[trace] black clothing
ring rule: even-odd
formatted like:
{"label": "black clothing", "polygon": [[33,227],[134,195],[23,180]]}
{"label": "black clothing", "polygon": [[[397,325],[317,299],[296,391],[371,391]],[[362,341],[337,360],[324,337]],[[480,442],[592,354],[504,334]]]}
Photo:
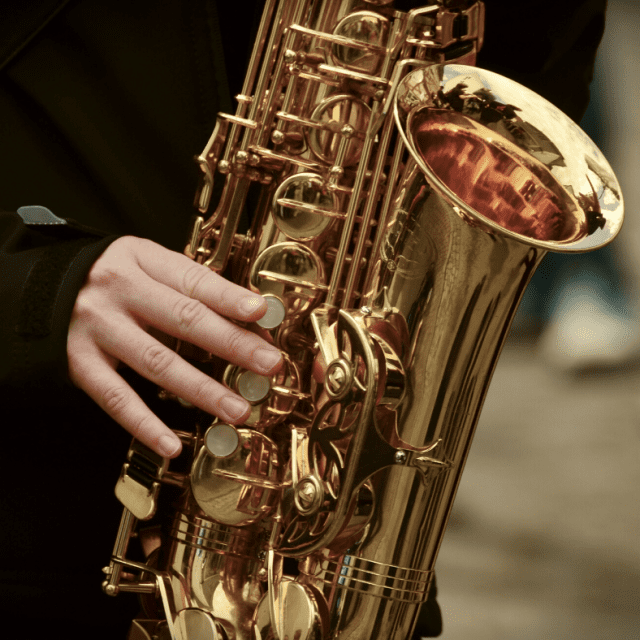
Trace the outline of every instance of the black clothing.
{"label": "black clothing", "polygon": [[[197,171],[191,158],[205,146],[219,111],[232,109],[227,78],[236,94],[244,76],[254,2],[216,3],[203,0],[176,1],[50,0],[23,3],[2,1],[0,9],[0,208],[0,352],[0,394],[4,414],[1,517],[0,610],[29,621],[24,636],[41,620],[59,630],[60,621],[76,617],[65,637],[97,637],[90,621],[122,617],[126,629],[136,598],[120,595],[117,603],[101,594],[96,569],[107,562],[118,524],[120,505],[110,497],[130,439],[67,380],[66,336],[73,303],[87,271],[109,242],[123,234],[144,236],[180,252],[190,216]],[[586,107],[595,51],[603,31],[605,0],[487,1],[485,45],[477,64],[507,75],[536,90],[578,120]],[[56,215],[78,223],[28,226],[15,212],[20,206],[45,205]],[[124,637],[123,631],[111,632],[111,637]]]}

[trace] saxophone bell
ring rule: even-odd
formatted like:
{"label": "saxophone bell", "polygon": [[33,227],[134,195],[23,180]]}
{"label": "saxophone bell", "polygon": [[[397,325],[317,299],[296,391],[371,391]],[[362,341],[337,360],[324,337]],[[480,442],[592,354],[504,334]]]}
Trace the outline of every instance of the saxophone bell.
{"label": "saxophone bell", "polygon": [[545,99],[525,87],[489,71],[458,65],[436,65],[411,72],[401,82],[396,95],[394,118],[413,159],[439,194],[477,225],[515,240],[556,252],[584,252],[606,245],[618,234],[622,221],[623,202],[619,186],[608,163],[598,148],[572,120]]}

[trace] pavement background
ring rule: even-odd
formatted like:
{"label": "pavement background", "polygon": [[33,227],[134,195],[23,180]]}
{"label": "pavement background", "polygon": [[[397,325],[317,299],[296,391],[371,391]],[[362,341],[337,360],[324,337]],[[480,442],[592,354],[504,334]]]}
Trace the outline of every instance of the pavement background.
{"label": "pavement background", "polygon": [[537,355],[534,344],[509,340],[496,370],[468,460],[445,539],[436,566],[440,601],[444,619],[443,640],[556,640],[572,638],[583,640],[631,640],[640,637],[640,512],[638,497],[640,486],[640,368],[624,367],[619,370],[575,376],[553,372]]}
{"label": "pavement background", "polygon": [[[522,327],[529,328],[555,312],[549,296],[538,308],[544,287],[538,287],[539,298],[526,298],[515,324],[522,330],[508,340],[494,375],[436,567],[440,600],[444,621],[443,640],[635,640],[640,637],[640,200],[640,6],[639,0],[609,0],[605,35],[599,51],[592,91],[594,114],[590,131],[609,159],[621,183],[625,199],[626,220],[619,238],[606,250],[580,257],[571,277],[560,285],[563,295],[586,280],[593,291],[603,295],[618,318],[617,360],[626,364],[610,370],[579,375],[561,372],[550,365],[550,354],[523,337]],[[607,260],[617,265],[617,276],[602,270]],[[575,331],[584,331],[590,320],[585,316]]]}

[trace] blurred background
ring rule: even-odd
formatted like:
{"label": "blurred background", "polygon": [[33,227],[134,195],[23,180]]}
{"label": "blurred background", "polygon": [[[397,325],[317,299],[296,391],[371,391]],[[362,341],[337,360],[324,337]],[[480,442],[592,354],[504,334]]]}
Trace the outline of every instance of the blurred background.
{"label": "blurred background", "polygon": [[436,568],[440,602],[444,619],[443,640],[602,640],[635,639],[640,637],[640,258],[640,42],[640,3],[635,0],[609,0],[605,35],[598,55],[590,108],[581,125],[604,151],[622,184],[627,217],[620,237],[610,246],[592,254],[574,257],[548,255],[527,291],[493,379]]}

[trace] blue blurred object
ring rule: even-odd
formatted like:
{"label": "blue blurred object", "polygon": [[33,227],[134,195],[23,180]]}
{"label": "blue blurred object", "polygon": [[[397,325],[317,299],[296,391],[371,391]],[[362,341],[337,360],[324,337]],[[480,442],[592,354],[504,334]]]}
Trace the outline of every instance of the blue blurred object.
{"label": "blue blurred object", "polygon": [[[594,252],[576,255],[549,253],[539,267],[523,297],[513,329],[518,334],[540,335],[553,316],[565,310],[570,303],[571,291],[580,292],[580,296],[591,295],[594,306],[601,307],[603,313],[624,317],[628,315],[629,300],[623,284],[623,279],[616,253],[616,245],[614,243]],[[588,109],[580,123],[583,129],[606,154],[607,140],[607,125],[603,113],[604,90],[602,84],[603,72],[602,67],[597,60],[591,89],[591,99]]]}

